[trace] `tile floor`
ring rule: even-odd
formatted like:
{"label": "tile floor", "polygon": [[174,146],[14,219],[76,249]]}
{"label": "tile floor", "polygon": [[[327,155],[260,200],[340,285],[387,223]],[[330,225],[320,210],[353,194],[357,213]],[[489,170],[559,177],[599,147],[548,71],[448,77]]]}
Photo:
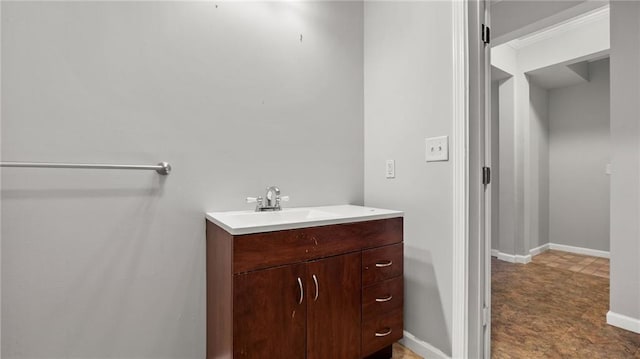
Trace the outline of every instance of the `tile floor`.
{"label": "tile floor", "polygon": [[551,267],[566,269],[575,272],[590,274],[605,278],[609,278],[609,259],[576,254],[554,250],[549,250],[533,257],[532,261],[535,263],[539,263]]}
{"label": "tile floor", "polygon": [[629,332],[606,324],[606,315],[609,305],[609,280],[603,275],[609,270],[604,268],[605,263],[601,261],[594,270],[599,259],[585,261],[585,256],[568,255],[554,251],[545,257],[536,256],[532,262],[526,265],[509,263],[492,258],[492,358],[607,358],[616,359],[629,358],[640,359],[640,334]]}
{"label": "tile floor", "polygon": [[393,354],[392,358],[395,359],[423,359],[423,358],[407,348],[398,343],[394,343],[393,348]]}

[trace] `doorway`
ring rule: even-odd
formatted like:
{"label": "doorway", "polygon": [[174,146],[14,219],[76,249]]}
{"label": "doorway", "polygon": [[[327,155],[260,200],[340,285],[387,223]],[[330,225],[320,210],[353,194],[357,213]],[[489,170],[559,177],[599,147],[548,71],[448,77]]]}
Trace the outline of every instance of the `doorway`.
{"label": "doorway", "polygon": [[[609,326],[606,319],[609,308],[609,217],[611,160],[609,95],[609,6],[587,9],[575,16],[554,23],[548,19],[539,21],[544,27],[527,32],[521,29],[513,39],[493,45],[491,53],[491,115],[489,120],[492,170],[491,207],[487,225],[491,227],[492,285],[492,358],[515,356],[624,357],[640,353],[640,335]],[[502,12],[493,11],[492,22]]]}

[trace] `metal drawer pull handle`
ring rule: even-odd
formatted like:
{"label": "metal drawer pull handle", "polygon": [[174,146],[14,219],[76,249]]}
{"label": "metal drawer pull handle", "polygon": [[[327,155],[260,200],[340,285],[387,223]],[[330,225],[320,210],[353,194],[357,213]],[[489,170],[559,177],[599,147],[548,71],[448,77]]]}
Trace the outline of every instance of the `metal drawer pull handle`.
{"label": "metal drawer pull handle", "polygon": [[383,337],[388,335],[392,333],[392,329],[390,328],[385,328],[388,330],[384,332],[376,332],[375,335],[377,337]]}
{"label": "metal drawer pull handle", "polygon": [[388,267],[392,265],[393,264],[392,260],[388,260],[387,262],[381,263],[376,263],[375,266],[379,268],[386,267]]}
{"label": "metal drawer pull handle", "polygon": [[319,287],[316,275],[315,274],[313,275],[312,276],[315,286],[315,292],[314,301],[317,301],[319,294]]}
{"label": "metal drawer pull handle", "polygon": [[304,293],[302,281],[300,277],[298,277],[297,280],[299,285],[300,293],[300,297],[298,303],[298,304],[302,304],[304,297]]}
{"label": "metal drawer pull handle", "polygon": [[393,297],[394,296],[390,295],[384,298],[375,298],[376,302],[386,302],[390,301]]}

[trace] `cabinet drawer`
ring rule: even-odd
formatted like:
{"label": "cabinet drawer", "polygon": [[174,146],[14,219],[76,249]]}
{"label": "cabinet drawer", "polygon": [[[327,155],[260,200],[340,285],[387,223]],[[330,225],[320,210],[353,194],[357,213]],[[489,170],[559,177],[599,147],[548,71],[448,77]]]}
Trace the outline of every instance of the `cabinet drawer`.
{"label": "cabinet drawer", "polygon": [[378,220],[297,229],[233,236],[233,273],[240,273],[287,264],[295,263],[337,255],[402,242],[403,218],[393,218]]}
{"label": "cabinet drawer", "polygon": [[363,251],[362,258],[362,283],[363,287],[371,285],[383,280],[402,275],[403,271],[403,243],[399,243],[394,245]]}
{"label": "cabinet drawer", "polygon": [[362,302],[362,311],[363,321],[367,321],[375,318],[381,315],[385,315],[397,309],[402,309],[403,303],[403,277],[402,276],[387,280],[363,289]]}
{"label": "cabinet drawer", "polygon": [[362,355],[363,357],[371,354],[389,345],[391,345],[403,337],[403,314],[401,309],[388,313],[387,315],[371,320],[364,322],[362,330]]}

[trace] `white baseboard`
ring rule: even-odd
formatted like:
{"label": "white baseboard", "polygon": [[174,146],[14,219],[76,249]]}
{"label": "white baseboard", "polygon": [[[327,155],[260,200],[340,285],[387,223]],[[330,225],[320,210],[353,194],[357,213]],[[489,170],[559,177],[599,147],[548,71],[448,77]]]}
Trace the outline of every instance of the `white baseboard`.
{"label": "white baseboard", "polygon": [[512,263],[518,263],[525,264],[531,262],[532,257],[530,256],[532,255],[513,255],[500,252],[498,250],[492,249],[490,254],[500,260],[505,261]]}
{"label": "white baseboard", "polygon": [[417,338],[409,332],[404,331],[404,337],[400,341],[400,343],[417,354],[425,358],[429,358],[446,359],[450,358],[450,357],[437,348],[428,343],[421,340]]}
{"label": "white baseboard", "polygon": [[597,250],[586,248],[571,246],[553,243],[548,243],[532,249],[528,252],[531,254],[525,256],[519,255],[514,255],[503,253],[496,249],[491,249],[491,256],[496,257],[501,260],[513,263],[520,263],[525,264],[531,262],[532,257],[549,250],[555,250],[578,254],[606,258],[610,258],[610,253],[606,251]]}
{"label": "white baseboard", "polygon": [[534,256],[542,253],[549,250],[550,249],[550,245],[551,244],[547,243],[535,248],[534,248],[529,251],[531,256]]}
{"label": "white baseboard", "polygon": [[590,249],[586,248],[570,246],[561,244],[549,243],[549,249],[563,251],[572,253],[605,258],[610,258],[610,252],[606,251]]}
{"label": "white baseboard", "polygon": [[607,314],[607,323],[614,326],[630,331],[640,334],[640,319],[638,319],[619,314],[609,311]]}

